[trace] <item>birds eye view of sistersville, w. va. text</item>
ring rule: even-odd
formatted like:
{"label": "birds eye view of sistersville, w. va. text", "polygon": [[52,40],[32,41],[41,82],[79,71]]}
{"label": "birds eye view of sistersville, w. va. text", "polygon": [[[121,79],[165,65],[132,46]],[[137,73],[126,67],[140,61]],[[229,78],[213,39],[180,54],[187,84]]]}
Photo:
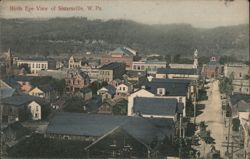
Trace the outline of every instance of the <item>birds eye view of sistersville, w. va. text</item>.
{"label": "birds eye view of sistersville, w. va. text", "polygon": [[105,159],[250,159],[250,83],[249,40],[249,0],[243,0],[0,0],[0,134],[0,158],[26,158]]}

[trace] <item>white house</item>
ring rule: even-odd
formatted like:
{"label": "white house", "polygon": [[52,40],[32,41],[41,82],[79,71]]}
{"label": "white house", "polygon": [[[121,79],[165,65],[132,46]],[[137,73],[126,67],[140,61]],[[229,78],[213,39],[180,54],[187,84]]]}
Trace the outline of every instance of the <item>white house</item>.
{"label": "white house", "polygon": [[107,99],[112,99],[114,96],[116,92],[116,88],[109,84],[110,85],[108,85],[104,87],[103,87],[97,91],[97,95],[101,95],[102,97],[102,101],[106,100]]}
{"label": "white house", "polygon": [[41,120],[41,107],[37,102],[33,101],[29,104],[28,103],[28,107],[27,105],[29,111],[31,114],[32,121],[33,120]]}
{"label": "white house", "polygon": [[128,96],[128,109],[127,114],[128,116],[132,116],[134,115],[133,108],[134,98],[137,97],[154,97],[154,94],[150,92],[145,90],[146,89],[141,89],[137,91],[129,95],[131,96]]}
{"label": "white house", "polygon": [[178,112],[181,113],[182,111],[180,105],[181,102],[178,102],[178,99],[174,98],[168,98],[164,96],[157,96],[150,92],[144,89],[141,89],[131,94],[128,98],[128,111],[127,115],[130,116],[134,116],[139,115],[143,117],[154,118],[170,118],[176,121]]}
{"label": "white house", "polygon": [[133,89],[133,85],[130,83],[123,83],[119,85],[118,85],[116,89],[116,96],[128,98],[126,97],[131,94],[129,93],[132,93]]}
{"label": "white house", "polygon": [[49,62],[46,60],[17,60],[17,66],[19,66],[23,64],[27,64],[30,69],[30,70],[32,74],[36,74],[40,71],[43,70],[47,70],[48,68]]}

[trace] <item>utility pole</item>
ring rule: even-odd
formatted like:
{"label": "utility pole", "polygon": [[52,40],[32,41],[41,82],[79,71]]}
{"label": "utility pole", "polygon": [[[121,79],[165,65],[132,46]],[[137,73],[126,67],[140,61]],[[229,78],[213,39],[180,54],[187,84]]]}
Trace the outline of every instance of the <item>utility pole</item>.
{"label": "utility pole", "polygon": [[194,87],[195,85],[194,90],[194,124],[196,124],[196,111],[197,97],[197,91],[198,93],[197,88],[197,80],[195,80],[195,84]]}
{"label": "utility pole", "polygon": [[180,114],[180,118],[179,131],[179,158],[181,159],[182,157],[181,158],[182,144],[182,114]]}
{"label": "utility pole", "polygon": [[229,151],[230,143],[230,136],[231,122],[231,116],[229,119],[228,135],[227,138],[227,149],[226,154],[227,152],[227,157],[230,159]]}

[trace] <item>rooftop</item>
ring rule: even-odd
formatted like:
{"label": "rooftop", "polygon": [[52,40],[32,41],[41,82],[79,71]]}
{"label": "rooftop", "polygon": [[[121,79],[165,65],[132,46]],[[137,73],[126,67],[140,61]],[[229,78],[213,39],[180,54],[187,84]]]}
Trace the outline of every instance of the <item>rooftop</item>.
{"label": "rooftop", "polygon": [[[76,135],[91,136],[100,137],[104,135],[112,130],[116,128],[121,128],[127,132],[134,137],[143,142],[149,144],[150,144],[156,136],[159,139],[163,139],[165,135],[172,133],[174,129],[172,127],[173,123],[169,122],[165,122],[163,129],[165,129],[166,134],[163,134],[153,123],[151,123],[149,119],[145,119],[140,117],[116,116],[107,115],[101,114],[95,114],[73,113],[57,113],[52,119],[48,126],[47,133],[66,134],[72,135]],[[171,119],[167,119],[163,121],[168,121]]]}
{"label": "rooftop", "polygon": [[14,76],[13,79],[17,81],[30,81],[35,77],[33,76]]}
{"label": "rooftop", "polygon": [[105,70],[112,70],[123,65],[125,66],[125,64],[118,62],[113,62],[102,66],[100,69]]}
{"label": "rooftop", "polygon": [[134,99],[134,111],[145,115],[152,115],[169,116],[173,116],[176,114],[177,110],[177,99],[165,98],[161,98],[143,97],[137,97],[135,98]]}
{"label": "rooftop", "polygon": [[21,106],[30,102],[35,101],[42,100],[39,98],[34,96],[24,95],[15,95],[17,96],[6,97],[8,98],[1,99],[1,103],[3,104],[15,106]]}
{"label": "rooftop", "polygon": [[246,102],[246,103],[250,103],[250,95],[238,93],[234,93],[234,94],[230,96],[230,100],[233,106],[234,105],[238,103],[238,102],[242,100]]}
{"label": "rooftop", "polygon": [[129,50],[131,49],[126,49],[125,47],[123,48],[119,47],[114,50],[109,53],[112,54],[121,54],[125,56],[134,56],[135,54],[131,51]]}
{"label": "rooftop", "polygon": [[188,88],[190,84],[191,81],[190,80],[176,79],[154,79],[150,82],[147,82],[146,87],[146,89],[150,92],[154,94],[157,94],[157,89],[160,88],[164,88],[166,91],[166,96],[186,96],[188,92]]}
{"label": "rooftop", "polygon": [[189,69],[173,68],[158,68],[157,70],[157,74],[183,74],[194,75],[198,73],[198,70],[196,69]]}

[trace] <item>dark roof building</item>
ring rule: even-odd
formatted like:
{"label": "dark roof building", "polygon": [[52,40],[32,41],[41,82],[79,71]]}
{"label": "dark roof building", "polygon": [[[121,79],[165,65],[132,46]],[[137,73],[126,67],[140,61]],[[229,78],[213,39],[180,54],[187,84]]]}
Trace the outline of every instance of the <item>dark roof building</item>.
{"label": "dark roof building", "polygon": [[116,88],[113,86],[109,84],[106,86],[103,87],[107,89],[109,94],[114,95],[115,95],[116,92]]}
{"label": "dark roof building", "polygon": [[153,116],[169,117],[174,117],[176,114],[178,110],[177,105],[177,99],[165,98],[141,97],[138,97],[134,98],[134,112],[137,113],[141,114],[142,116],[145,115],[154,117]]}
{"label": "dark roof building", "polygon": [[95,96],[88,101],[86,105],[86,111],[89,113],[94,113],[98,112],[99,107],[102,105],[102,99],[101,95],[97,95]]}
{"label": "dark roof building", "polygon": [[157,70],[157,74],[184,74],[193,75],[198,74],[198,70],[196,69],[189,69],[173,68],[158,68]]}
{"label": "dark roof building", "polygon": [[230,101],[232,104],[233,105],[237,104],[238,102],[242,100],[248,103],[250,103],[250,95],[244,94],[236,93],[230,96]]}
{"label": "dark roof building", "polygon": [[125,65],[123,63],[119,62],[113,62],[102,66],[100,69],[105,70],[113,70],[122,66],[123,65]]}
{"label": "dark roof building", "polygon": [[249,112],[250,110],[250,95],[244,94],[236,93],[230,96],[230,98],[229,106],[230,106],[232,111],[232,115],[233,117],[237,117],[239,116],[239,112]]}
{"label": "dark roof building", "polygon": [[[118,116],[114,116],[101,114],[94,114],[72,113],[57,113],[49,124],[47,130],[47,134],[62,134],[84,136],[101,137],[108,133],[112,130],[119,128],[123,129],[131,135],[138,139],[146,144],[150,144],[156,136],[160,141],[166,136],[170,136],[174,134],[173,122],[170,121],[170,119],[160,119],[161,121],[165,121],[165,123],[158,123],[155,127],[154,123],[157,123],[157,119],[152,120],[139,117]],[[159,124],[164,124],[163,128],[165,129],[166,134],[162,133],[157,127],[159,127]]]}
{"label": "dark roof building", "polygon": [[162,95],[169,96],[187,96],[190,84],[191,84],[191,80],[181,79],[154,79],[150,82],[147,82],[146,87],[147,90],[154,94],[158,94],[158,89],[160,88],[164,88],[165,90],[165,94]]}
{"label": "dark roof building", "polygon": [[6,97],[8,98],[1,99],[1,104],[15,106],[17,107],[22,106],[25,104],[26,104],[32,101],[41,101],[41,99],[37,97],[28,95],[15,95],[17,96]]}

